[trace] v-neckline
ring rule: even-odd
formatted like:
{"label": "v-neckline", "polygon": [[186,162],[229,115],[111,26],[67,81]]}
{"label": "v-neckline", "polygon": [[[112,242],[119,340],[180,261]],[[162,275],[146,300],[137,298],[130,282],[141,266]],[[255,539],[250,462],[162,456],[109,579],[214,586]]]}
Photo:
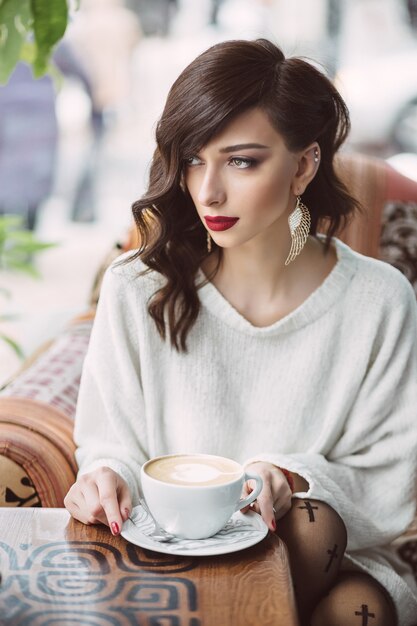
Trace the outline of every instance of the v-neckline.
{"label": "v-neckline", "polygon": [[338,239],[334,238],[332,240],[335,246],[337,260],[334,266],[321,283],[305,300],[289,313],[271,324],[266,326],[256,326],[235,309],[212,282],[208,281],[203,271],[200,269],[197,275],[197,284],[203,283],[198,292],[202,305],[207,308],[210,313],[221,319],[227,324],[239,331],[253,335],[264,336],[289,332],[312,322],[326,312],[339,297],[355,273],[357,264],[356,255],[352,250]]}

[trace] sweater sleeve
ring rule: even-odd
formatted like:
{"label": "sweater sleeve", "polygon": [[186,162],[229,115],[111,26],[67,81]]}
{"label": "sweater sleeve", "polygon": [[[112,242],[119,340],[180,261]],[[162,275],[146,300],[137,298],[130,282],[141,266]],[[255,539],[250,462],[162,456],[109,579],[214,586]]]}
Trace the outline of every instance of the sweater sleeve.
{"label": "sweater sleeve", "polygon": [[262,453],[246,462],[258,460],[270,462],[300,475],[309,483],[308,492],[294,495],[325,501],[339,513],[344,521],[348,532],[348,550],[357,550],[368,547],[387,544],[403,532],[414,518],[416,500],[417,457],[417,311],[414,293],[404,278],[399,283],[399,290],[393,296],[394,305],[389,306],[382,317],[381,326],[375,334],[374,350],[369,359],[369,365],[360,390],[349,415],[345,418],[341,436],[326,454],[308,453],[284,454]]}
{"label": "sweater sleeve", "polygon": [[104,277],[99,302],[82,374],[75,423],[74,438],[78,447],[76,454],[80,475],[102,466],[109,466],[127,481],[133,500],[137,500],[138,479],[141,465],[147,457],[145,415],[141,381],[137,327],[138,308],[135,303],[138,283],[132,273],[113,265],[107,271]]}

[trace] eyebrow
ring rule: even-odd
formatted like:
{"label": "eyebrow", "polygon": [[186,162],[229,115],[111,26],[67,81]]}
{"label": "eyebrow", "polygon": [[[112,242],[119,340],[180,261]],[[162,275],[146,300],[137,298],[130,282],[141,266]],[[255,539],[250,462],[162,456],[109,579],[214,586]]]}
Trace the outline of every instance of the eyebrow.
{"label": "eyebrow", "polygon": [[239,144],[222,148],[218,151],[221,153],[227,153],[237,151],[244,149],[269,149],[270,147],[268,146],[256,143],[246,143],[242,144]]}

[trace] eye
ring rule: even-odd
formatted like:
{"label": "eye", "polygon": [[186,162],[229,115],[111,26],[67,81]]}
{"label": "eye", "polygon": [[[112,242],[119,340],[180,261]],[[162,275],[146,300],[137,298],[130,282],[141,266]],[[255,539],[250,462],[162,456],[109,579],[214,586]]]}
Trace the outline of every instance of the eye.
{"label": "eye", "polygon": [[195,156],[191,156],[184,159],[184,164],[187,166],[194,166],[199,165],[201,164],[201,160],[197,157]]}
{"label": "eye", "polygon": [[256,161],[254,159],[246,157],[234,157],[230,159],[229,163],[231,164],[238,169],[247,169],[256,165]]}

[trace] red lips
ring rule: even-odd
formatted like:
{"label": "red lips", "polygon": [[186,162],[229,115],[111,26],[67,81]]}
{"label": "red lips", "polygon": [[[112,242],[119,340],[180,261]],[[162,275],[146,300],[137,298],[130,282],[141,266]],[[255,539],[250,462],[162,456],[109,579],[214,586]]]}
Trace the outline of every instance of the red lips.
{"label": "red lips", "polygon": [[223,216],[203,216],[209,229],[213,231],[223,231],[229,229],[235,225],[240,218],[234,218]]}

